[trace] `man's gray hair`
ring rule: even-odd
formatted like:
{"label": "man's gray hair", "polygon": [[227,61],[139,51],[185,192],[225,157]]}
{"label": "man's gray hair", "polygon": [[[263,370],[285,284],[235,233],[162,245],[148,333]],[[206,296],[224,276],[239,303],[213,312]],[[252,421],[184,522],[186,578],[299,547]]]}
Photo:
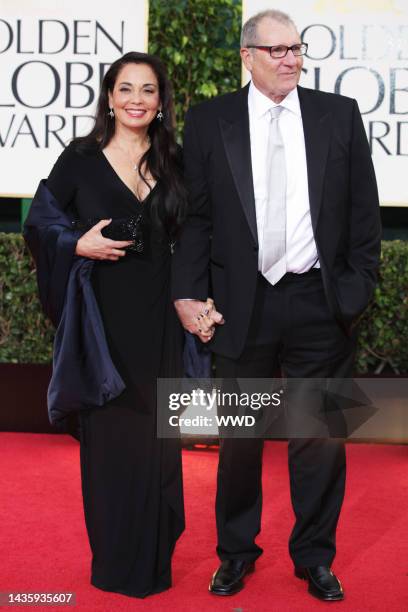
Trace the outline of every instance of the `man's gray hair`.
{"label": "man's gray hair", "polygon": [[256,44],[259,42],[257,38],[257,30],[259,22],[265,18],[268,18],[288,26],[292,26],[297,30],[296,26],[292,19],[284,12],[277,10],[270,9],[258,13],[247,20],[243,26],[241,36],[241,47],[245,47],[251,44]]}

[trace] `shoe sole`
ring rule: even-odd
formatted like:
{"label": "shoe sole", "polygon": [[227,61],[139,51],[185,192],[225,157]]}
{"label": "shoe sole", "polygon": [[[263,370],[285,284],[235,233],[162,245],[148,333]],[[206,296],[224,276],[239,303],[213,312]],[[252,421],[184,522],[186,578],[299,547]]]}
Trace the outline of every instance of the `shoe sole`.
{"label": "shoe sole", "polygon": [[[328,596],[330,595],[325,596],[321,594],[318,590],[313,588],[309,583],[308,591],[311,595],[320,600],[329,602],[332,601],[344,601],[344,594],[333,596]],[[305,573],[301,570],[295,569],[294,574],[299,579],[309,582],[307,577]]]}
{"label": "shoe sole", "polygon": [[212,595],[219,596],[232,596],[238,593],[244,588],[244,584],[243,584],[236,589],[236,590],[228,592],[218,591],[212,590],[210,584],[209,591]]}
{"label": "shoe sole", "polygon": [[[255,571],[255,565],[251,565],[242,577],[241,580],[241,584],[237,586],[238,587],[234,590],[229,592],[213,590],[211,587],[212,587],[211,582],[209,586],[209,591],[212,595],[221,596],[231,596],[236,594],[241,591],[244,587],[245,585],[243,581],[245,577],[251,574]],[[213,576],[214,579],[214,577],[216,573],[216,571]]]}

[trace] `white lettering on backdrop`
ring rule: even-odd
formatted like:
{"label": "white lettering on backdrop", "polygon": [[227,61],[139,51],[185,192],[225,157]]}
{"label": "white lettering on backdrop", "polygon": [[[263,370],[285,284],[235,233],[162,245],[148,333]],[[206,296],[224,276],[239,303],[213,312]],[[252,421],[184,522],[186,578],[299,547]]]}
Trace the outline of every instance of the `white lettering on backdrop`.
{"label": "white lettering on backdrop", "polygon": [[65,4],[56,0],[35,1],[29,0],[1,0],[0,29],[0,71],[2,78],[0,98],[0,195],[28,196],[32,195],[40,179],[47,175],[63,147],[74,137],[85,133],[90,129],[101,82],[110,64],[128,51],[145,51],[147,47],[148,0],[123,0],[116,4],[95,0],[72,0]]}

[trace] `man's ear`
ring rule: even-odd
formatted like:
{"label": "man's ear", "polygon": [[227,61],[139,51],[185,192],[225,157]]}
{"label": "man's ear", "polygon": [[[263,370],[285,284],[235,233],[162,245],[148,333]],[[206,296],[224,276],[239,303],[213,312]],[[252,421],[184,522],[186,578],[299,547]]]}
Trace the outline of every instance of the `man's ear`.
{"label": "man's ear", "polygon": [[247,48],[241,48],[240,51],[241,58],[244,64],[246,69],[250,72],[252,71],[253,61],[253,55],[249,49]]}

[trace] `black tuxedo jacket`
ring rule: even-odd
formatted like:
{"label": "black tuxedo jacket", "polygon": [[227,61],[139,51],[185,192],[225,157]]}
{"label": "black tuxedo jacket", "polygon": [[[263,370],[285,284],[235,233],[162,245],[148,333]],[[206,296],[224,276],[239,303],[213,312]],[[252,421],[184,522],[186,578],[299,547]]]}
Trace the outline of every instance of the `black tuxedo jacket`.
{"label": "black tuxedo jacket", "polygon": [[[244,348],[254,303],[258,270],[258,244],[251,160],[248,106],[248,85],[241,90],[203,103],[189,110],[185,124],[184,153],[185,175],[190,196],[190,213],[173,257],[173,298],[192,298],[204,300],[211,294],[218,310],[224,315],[226,325],[218,327],[210,346],[215,352],[236,359]],[[311,218],[327,300],[333,315],[346,332],[366,307],[375,286],[380,253],[381,230],[377,186],[368,143],[356,101],[346,97],[298,87],[305,139]]]}

